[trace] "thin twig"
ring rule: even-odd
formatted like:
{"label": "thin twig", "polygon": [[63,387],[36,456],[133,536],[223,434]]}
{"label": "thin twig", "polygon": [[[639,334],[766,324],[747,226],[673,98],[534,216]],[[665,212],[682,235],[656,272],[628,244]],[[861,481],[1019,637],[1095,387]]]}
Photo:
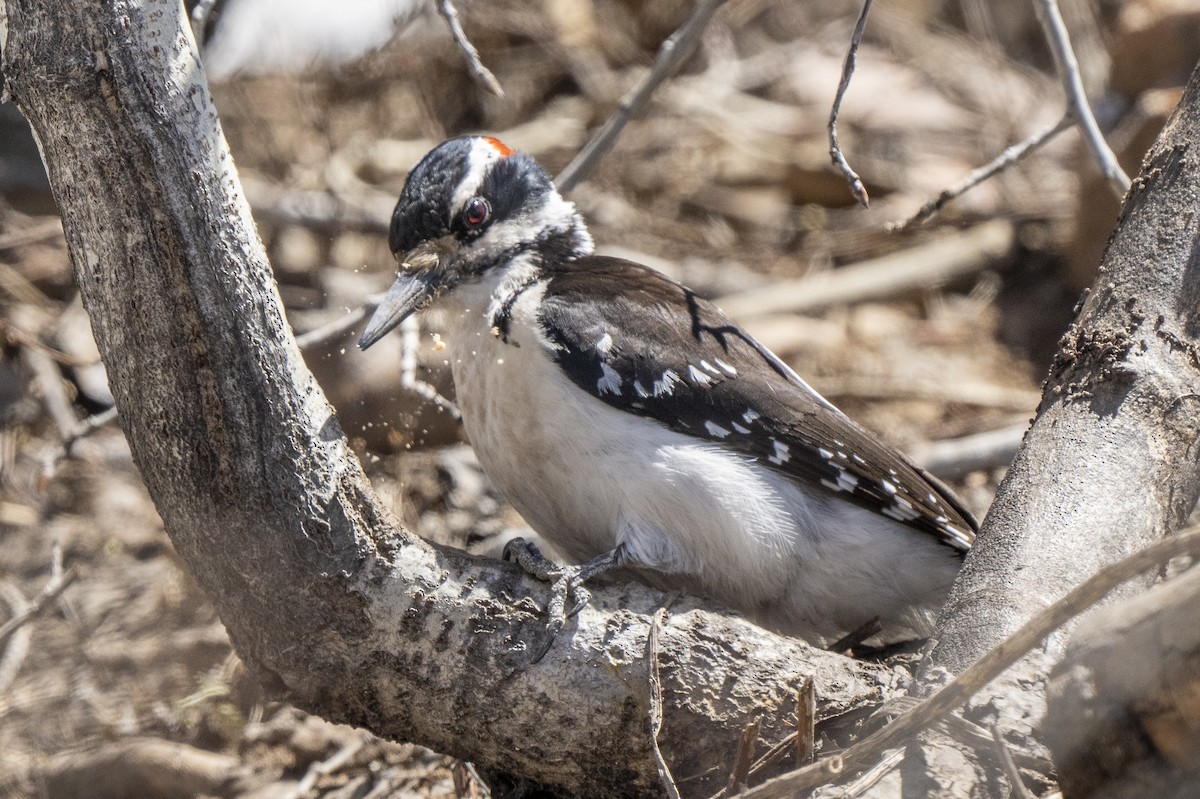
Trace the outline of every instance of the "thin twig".
{"label": "thin twig", "polygon": [[643,108],[659,85],[676,72],[692,52],[711,17],[726,0],[699,0],[690,18],[662,43],[655,62],[647,76],[635,90],[624,98],[602,127],[556,178],[555,182],[561,192],[568,192],[580,182],[609,150],[624,127]]}
{"label": "thin twig", "polygon": [[416,317],[410,316],[403,321],[399,327],[401,335],[401,344],[400,375],[402,388],[414,393],[432,403],[455,419],[461,418],[461,414],[455,403],[442,395],[435,386],[417,377],[418,356],[420,336],[420,326]]}
{"label": "thin twig", "polygon": [[[33,627],[26,625],[9,636],[0,659],[0,693],[5,693],[14,681],[29,651]],[[21,616],[29,609],[29,602],[22,592],[12,583],[5,581],[0,583],[0,596],[8,606],[10,618]]]}
{"label": "thin twig", "polygon": [[680,799],[679,791],[661,751],[658,741],[663,722],[662,687],[658,664],[659,648],[659,635],[667,614],[667,607],[660,607],[651,620],[647,644],[647,658],[649,667],[650,697],[649,715],[652,751],[661,785],[669,799]]}
{"label": "thin twig", "polygon": [[1035,0],[1035,9],[1041,26],[1055,60],[1056,68],[1066,96],[1067,107],[1079,125],[1091,152],[1098,165],[1110,184],[1118,199],[1123,199],[1130,186],[1130,180],[1120,165],[1115,155],[1105,140],[1087,99],[1077,60],[1070,42],[1069,35],[1056,0]]}
{"label": "thin twig", "polygon": [[813,760],[815,744],[816,692],[814,682],[810,676],[804,680],[797,692],[796,725],[796,748],[797,766],[804,766]]}
{"label": "thin twig", "polygon": [[440,14],[446,22],[452,37],[467,61],[471,76],[484,88],[492,94],[498,97],[504,97],[504,92],[499,82],[494,75],[482,62],[477,50],[468,38],[460,23],[457,12],[451,0],[438,0],[437,7]]}
{"label": "thin twig", "polygon": [[733,796],[740,790],[746,787],[754,756],[757,747],[761,718],[754,718],[742,731],[728,780],[724,792],[724,796]]}
{"label": "thin twig", "polygon": [[35,618],[51,603],[60,596],[63,591],[73,583],[77,576],[76,570],[73,568],[56,574],[52,574],[39,596],[35,598],[23,612],[12,617],[0,627],[0,646],[3,646],[11,635]]}
{"label": "thin twig", "polygon": [[78,422],[72,431],[64,438],[62,445],[65,455],[69,457],[71,449],[76,442],[87,437],[118,418],[118,409],[114,406],[99,413],[90,415]]}
{"label": "thin twig", "polygon": [[1074,124],[1074,115],[1069,112],[1054,124],[1007,148],[990,162],[973,170],[956,183],[943,191],[935,198],[927,202],[912,216],[900,221],[888,223],[884,228],[892,232],[901,232],[926,221],[940,211],[945,205],[999,172],[1021,161],[1028,155],[1041,147]]}
{"label": "thin twig", "polygon": [[[994,743],[988,730],[973,722],[958,715],[950,714],[941,720],[937,726],[944,731],[952,738],[967,746],[981,751],[987,748],[994,748]],[[1054,764],[1047,758],[1010,745],[1006,747],[1009,755],[1015,764],[1041,774],[1051,774],[1054,770]]]}
{"label": "thin twig", "polygon": [[878,615],[867,621],[827,647],[827,651],[838,653],[844,653],[871,637],[881,632],[883,627]]}
{"label": "thin twig", "polygon": [[366,300],[360,307],[330,322],[296,337],[296,345],[303,351],[340,337],[355,327],[376,309],[383,295],[374,295]]}
{"label": "thin twig", "polygon": [[[911,738],[960,706],[984,686],[1020,659],[1058,628],[1102,599],[1113,589],[1128,580],[1181,555],[1200,556],[1200,527],[1193,527],[1155,543],[1120,561],[1106,566],[1053,604],[1040,611],[1016,632],[947,684],[886,726],[846,749],[841,755],[844,768],[855,770],[868,767],[887,750],[906,744]],[[746,799],[774,799],[810,789],[827,781],[827,770],[822,765],[825,758],[803,768],[770,780],[742,795]]]}
{"label": "thin twig", "polygon": [[881,758],[877,764],[847,785],[839,792],[833,794],[833,799],[853,799],[865,793],[874,786],[888,773],[898,766],[903,759],[905,750],[901,747],[889,751]]}
{"label": "thin twig", "polygon": [[869,206],[869,197],[861,178],[850,166],[841,149],[837,131],[837,122],[842,102],[857,64],[857,51],[862,38],[866,22],[873,0],[865,0],[853,31],[850,44],[844,63],[841,77],[831,110],[828,126],[828,132],[830,143],[830,154],[834,164],[838,166],[846,178],[852,195],[864,208]]}
{"label": "thin twig", "polygon": [[[400,369],[401,387],[431,402],[456,419],[460,418],[460,413],[454,402],[440,394],[435,386],[416,377],[419,345],[419,323],[416,318],[410,316],[402,322],[399,329],[402,336]],[[384,295],[371,295],[358,309],[295,338],[298,346],[303,351],[342,336],[352,329],[377,308]]]}
{"label": "thin twig", "polygon": [[78,422],[70,400],[63,386],[63,377],[55,360],[41,347],[23,346],[20,351],[21,358],[36,378],[41,391],[43,404],[58,429],[61,438],[66,439],[74,430]]}
{"label": "thin twig", "polygon": [[289,799],[300,799],[306,795],[316,786],[317,781],[320,777],[330,775],[342,768],[356,755],[361,751],[365,744],[365,740],[361,736],[357,736],[327,759],[311,763],[304,776],[287,795]]}
{"label": "thin twig", "polygon": [[1018,799],[1036,799],[1025,784],[1010,752],[1009,747],[998,725],[994,723],[991,727],[992,738],[999,756],[1012,787],[1012,791]]}

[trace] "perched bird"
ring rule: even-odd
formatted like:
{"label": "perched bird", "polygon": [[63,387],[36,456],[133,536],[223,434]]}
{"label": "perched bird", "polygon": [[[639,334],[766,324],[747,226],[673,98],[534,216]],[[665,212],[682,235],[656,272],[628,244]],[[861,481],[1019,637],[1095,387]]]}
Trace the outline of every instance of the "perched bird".
{"label": "perched bird", "polygon": [[485,473],[532,527],[576,565],[550,571],[562,592],[575,593],[583,580],[614,566],[628,567],[649,584],[703,594],[774,630],[823,643],[878,617],[891,640],[926,633],[973,540],[976,522],[947,488],[836,409],[778,358],[710,303],[647,266],[597,254],[583,220],[534,160],[487,136],[449,139],[427,154],[410,173],[391,220],[389,244],[400,263],[400,273],[362,335],[360,347],[367,348],[412,313],[434,305],[448,312],[447,347],[463,423]]}

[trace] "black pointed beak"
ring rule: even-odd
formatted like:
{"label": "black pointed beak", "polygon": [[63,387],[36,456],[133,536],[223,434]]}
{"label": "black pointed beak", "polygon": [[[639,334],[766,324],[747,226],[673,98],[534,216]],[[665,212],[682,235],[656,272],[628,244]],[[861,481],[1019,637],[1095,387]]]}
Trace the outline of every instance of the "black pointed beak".
{"label": "black pointed beak", "polygon": [[441,291],[442,285],[436,274],[428,272],[401,272],[386,294],[369,321],[358,343],[359,348],[364,350],[371,346],[415,312],[432,302]]}

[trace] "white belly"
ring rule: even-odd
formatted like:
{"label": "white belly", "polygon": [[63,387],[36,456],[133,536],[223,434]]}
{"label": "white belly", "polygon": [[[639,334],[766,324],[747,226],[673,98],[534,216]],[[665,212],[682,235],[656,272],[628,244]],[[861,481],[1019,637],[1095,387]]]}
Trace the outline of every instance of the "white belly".
{"label": "white belly", "polygon": [[654,421],[617,410],[575,388],[560,371],[532,323],[538,289],[526,291],[515,305],[507,344],[491,330],[479,295],[474,308],[461,306],[450,309],[446,336],[464,427],[487,475],[532,527],[577,563],[623,545],[633,559],[672,576],[647,580],[661,587],[674,586],[704,594],[780,631],[818,640],[833,638],[877,615],[893,629],[924,633],[958,569],[958,560],[948,547],[881,516],[803,488],[778,473],[710,443],[677,433]]}

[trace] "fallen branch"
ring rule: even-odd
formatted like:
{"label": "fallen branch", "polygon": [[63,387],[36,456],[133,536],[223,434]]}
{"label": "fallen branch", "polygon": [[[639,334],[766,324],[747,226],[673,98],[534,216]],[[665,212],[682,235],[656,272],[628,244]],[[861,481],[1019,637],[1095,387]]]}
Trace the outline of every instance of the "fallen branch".
{"label": "fallen branch", "polygon": [[1027,420],[1006,427],[953,439],[936,441],[908,448],[908,454],[925,469],[943,479],[956,479],[972,472],[1006,466],[1010,463],[1019,449],[1029,425]]}
{"label": "fallen branch", "polygon": [[731,317],[742,320],[774,312],[802,312],[828,306],[890,298],[909,291],[930,289],[946,282],[985,269],[1010,252],[1016,237],[1012,225],[1004,221],[990,221],[896,253],[851,265],[718,298],[715,302]]}

